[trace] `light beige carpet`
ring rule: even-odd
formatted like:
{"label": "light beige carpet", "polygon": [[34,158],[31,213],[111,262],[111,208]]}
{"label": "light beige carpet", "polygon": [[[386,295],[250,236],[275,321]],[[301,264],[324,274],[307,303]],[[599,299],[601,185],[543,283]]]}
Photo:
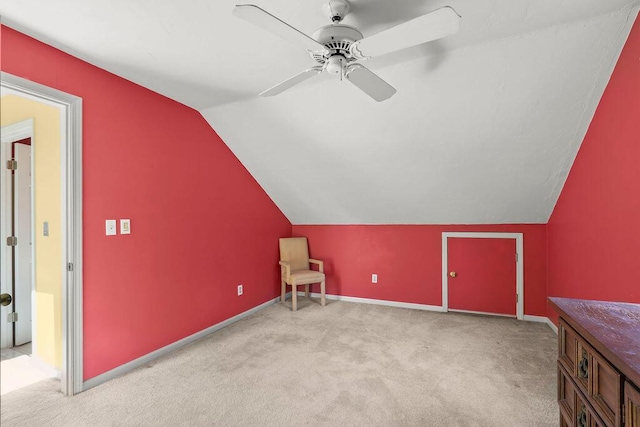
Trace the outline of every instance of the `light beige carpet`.
{"label": "light beige carpet", "polygon": [[437,313],[370,305],[330,301],[324,308],[301,297],[299,312],[292,313],[287,306],[276,304],[142,368],[71,398],[62,396],[55,381],[50,380],[4,395],[0,404],[2,426],[58,426],[147,425],[291,426],[308,425],[353,426],[554,426],[559,422],[556,400],[556,336],[546,325],[501,318],[449,313]]}

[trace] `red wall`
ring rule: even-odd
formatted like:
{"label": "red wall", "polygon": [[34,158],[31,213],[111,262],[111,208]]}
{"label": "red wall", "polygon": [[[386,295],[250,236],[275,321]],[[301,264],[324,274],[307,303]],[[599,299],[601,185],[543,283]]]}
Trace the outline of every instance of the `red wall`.
{"label": "red wall", "polygon": [[[83,98],[84,296],[84,378],[88,379],[256,306],[279,295],[278,238],[291,235],[290,223],[197,111],[93,66],[3,26],[1,40],[2,70]],[[105,219],[131,218],[132,235],[105,237]],[[236,285],[244,284],[244,296],[236,297]]]}
{"label": "red wall", "polygon": [[[525,314],[546,315],[546,295],[640,302],[640,272],[635,268],[640,240],[640,143],[640,24],[636,22],[548,225],[440,226],[436,225],[374,226],[292,226],[198,112],[43,44],[6,27],[1,27],[1,70],[83,97],[84,297],[84,354],[85,380],[251,308],[279,295],[277,238],[292,235],[309,237],[311,256],[325,260],[328,293],[350,296],[433,305],[441,305],[441,232],[450,231],[524,232],[525,258]],[[132,218],[132,235],[105,237],[104,219]],[[236,297],[236,284],[245,286],[245,296]],[[379,283],[372,286],[370,273],[378,273]]]}
{"label": "red wall", "polygon": [[[522,232],[524,239],[525,315],[546,315],[546,232],[544,224],[530,225],[481,225],[477,226],[457,225],[446,226],[434,225],[296,225],[292,227],[294,236],[308,236],[311,257],[322,259],[325,263],[327,293],[356,297],[423,304],[440,306],[442,302],[441,274],[442,264],[442,232]],[[371,284],[371,273],[378,273],[378,284]]]}
{"label": "red wall", "polygon": [[602,98],[548,224],[548,295],[613,301],[640,302],[640,272],[638,268],[640,239],[640,20],[637,19]]}

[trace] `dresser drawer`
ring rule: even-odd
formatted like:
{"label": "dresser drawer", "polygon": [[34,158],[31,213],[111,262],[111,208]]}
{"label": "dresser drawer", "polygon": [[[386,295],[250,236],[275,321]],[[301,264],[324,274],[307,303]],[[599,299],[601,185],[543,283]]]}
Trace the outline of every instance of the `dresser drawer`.
{"label": "dresser drawer", "polygon": [[575,426],[580,427],[608,427],[607,423],[603,422],[591,406],[588,399],[577,389],[575,391],[575,403],[574,414]]}
{"label": "dresser drawer", "polygon": [[631,383],[625,381],[624,391],[625,413],[625,426],[630,427],[640,427],[640,391],[634,387]]}
{"label": "dresser drawer", "polygon": [[621,406],[620,408],[622,386],[621,377],[619,373],[598,353],[591,349],[589,350],[591,365],[590,395],[595,408],[603,419],[610,425],[617,426],[621,425],[622,419]]}
{"label": "dresser drawer", "polygon": [[[558,360],[558,402],[562,418],[566,421],[568,420],[574,420],[575,400],[575,386],[570,375],[566,372],[562,363]],[[573,426],[573,421],[568,424]]]}
{"label": "dresser drawer", "polygon": [[621,375],[611,365],[562,319],[560,319],[559,336],[559,362],[573,378],[577,387],[587,398],[605,424],[609,426],[620,426],[622,422],[621,405],[621,392],[622,388]]}
{"label": "dresser drawer", "polygon": [[608,427],[610,424],[603,422],[591,405],[589,399],[576,387],[573,379],[566,371],[561,363],[558,363],[558,401],[560,409],[560,426],[597,427]]}
{"label": "dresser drawer", "polygon": [[572,376],[576,376],[577,357],[578,335],[574,330],[561,319],[559,319],[558,338],[558,359],[564,367]]}

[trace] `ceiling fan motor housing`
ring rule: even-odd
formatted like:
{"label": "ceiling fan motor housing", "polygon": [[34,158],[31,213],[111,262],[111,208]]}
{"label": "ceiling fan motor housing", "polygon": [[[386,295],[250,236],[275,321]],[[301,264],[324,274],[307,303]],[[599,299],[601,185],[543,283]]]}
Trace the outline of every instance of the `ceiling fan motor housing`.
{"label": "ceiling fan motor housing", "polygon": [[320,64],[325,65],[329,59],[335,55],[340,55],[344,60],[346,64],[357,60],[352,54],[349,49],[352,43],[363,38],[363,35],[355,28],[350,26],[339,24],[334,24],[319,28],[312,36],[316,40],[326,48],[326,51],[320,51],[310,52],[311,56]]}

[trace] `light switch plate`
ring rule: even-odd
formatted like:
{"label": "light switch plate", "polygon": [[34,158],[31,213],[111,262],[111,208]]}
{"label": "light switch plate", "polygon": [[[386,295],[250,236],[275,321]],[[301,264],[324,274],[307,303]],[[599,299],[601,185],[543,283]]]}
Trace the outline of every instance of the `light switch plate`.
{"label": "light switch plate", "polygon": [[120,234],[131,234],[131,232],[130,219],[120,219]]}
{"label": "light switch plate", "polygon": [[109,236],[113,235],[117,235],[116,224],[116,220],[114,219],[110,220],[106,220],[106,235]]}

